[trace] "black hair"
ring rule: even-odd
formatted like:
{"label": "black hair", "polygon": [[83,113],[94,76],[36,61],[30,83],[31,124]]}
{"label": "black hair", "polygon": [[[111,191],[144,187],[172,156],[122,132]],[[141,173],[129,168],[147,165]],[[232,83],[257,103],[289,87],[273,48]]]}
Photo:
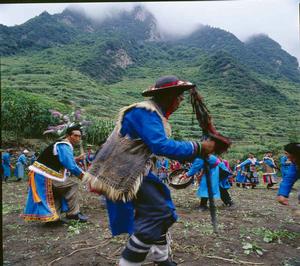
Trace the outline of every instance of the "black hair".
{"label": "black hair", "polygon": [[79,130],[81,133],[82,135],[82,132],[81,125],[77,125],[79,124],[68,127],[66,131],[66,135],[70,136],[71,134],[72,136],[72,132],[76,130]]}
{"label": "black hair", "polygon": [[291,154],[297,158],[300,159],[300,143],[290,143],[284,146],[284,150]]}

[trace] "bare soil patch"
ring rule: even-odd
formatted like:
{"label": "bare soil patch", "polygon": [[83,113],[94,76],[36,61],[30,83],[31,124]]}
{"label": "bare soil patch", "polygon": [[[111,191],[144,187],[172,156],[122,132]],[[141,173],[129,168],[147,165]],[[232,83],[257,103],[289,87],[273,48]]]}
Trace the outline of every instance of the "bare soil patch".
{"label": "bare soil patch", "polygon": [[[203,265],[278,265],[293,266],[300,265],[300,222],[292,213],[290,209],[280,205],[275,201],[277,190],[268,190],[262,185],[255,189],[245,189],[233,187],[230,191],[236,205],[230,208],[223,206],[221,202],[217,201],[219,235],[213,235],[209,212],[199,212],[197,208],[199,203],[195,195],[196,188],[191,186],[183,190],[172,190],[172,194],[180,219],[171,229],[172,241],[172,248],[174,259],[180,265],[190,266]],[[106,209],[100,202],[99,196],[86,192],[81,188],[80,195],[82,212],[91,218],[87,224],[64,224],[48,225],[40,223],[23,221],[19,216],[24,207],[27,191],[27,181],[2,183],[2,189],[3,235],[4,265],[115,265],[129,236],[125,235],[112,238],[109,230]],[[293,191],[289,201],[297,207],[296,191]],[[147,260],[144,265],[152,265],[151,261]]]}

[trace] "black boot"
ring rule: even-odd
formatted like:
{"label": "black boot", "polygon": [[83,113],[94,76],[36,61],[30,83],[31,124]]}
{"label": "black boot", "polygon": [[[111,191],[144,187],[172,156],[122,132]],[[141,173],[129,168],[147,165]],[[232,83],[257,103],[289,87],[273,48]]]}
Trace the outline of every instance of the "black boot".
{"label": "black boot", "polygon": [[229,201],[223,204],[225,204],[225,206],[230,207],[234,206],[234,202],[231,200]]}
{"label": "black boot", "polygon": [[66,215],[66,218],[69,220],[76,220],[80,222],[87,222],[88,218],[89,217],[87,217],[81,213],[80,212],[74,215]]}
{"label": "black boot", "polygon": [[206,206],[200,205],[199,207],[199,211],[202,212],[207,211],[208,210],[208,206]]}
{"label": "black boot", "polygon": [[202,197],[200,201],[199,211],[203,212],[204,211],[208,210],[208,205],[207,207],[208,203],[208,198]]}

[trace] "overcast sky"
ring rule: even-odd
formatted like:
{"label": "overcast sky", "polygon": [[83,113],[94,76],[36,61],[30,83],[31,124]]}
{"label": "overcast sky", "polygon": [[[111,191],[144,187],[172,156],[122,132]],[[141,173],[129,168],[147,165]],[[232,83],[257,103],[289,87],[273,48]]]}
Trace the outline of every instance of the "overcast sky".
{"label": "overcast sky", "polygon": [[[166,32],[178,34],[187,34],[200,24],[210,25],[216,27],[229,31],[238,37],[241,41],[245,41],[251,35],[260,33],[264,33],[279,43],[284,50],[297,57],[300,63],[299,4],[300,0],[237,0],[235,1],[215,1],[181,2],[141,2],[157,19],[161,30]],[[37,15],[46,10],[50,14],[60,13],[67,7],[71,5],[70,3],[49,3],[45,4],[0,4],[0,23],[9,26],[18,25]],[[83,9],[94,18],[102,18],[121,8],[129,10],[139,3],[77,3],[72,5]]]}

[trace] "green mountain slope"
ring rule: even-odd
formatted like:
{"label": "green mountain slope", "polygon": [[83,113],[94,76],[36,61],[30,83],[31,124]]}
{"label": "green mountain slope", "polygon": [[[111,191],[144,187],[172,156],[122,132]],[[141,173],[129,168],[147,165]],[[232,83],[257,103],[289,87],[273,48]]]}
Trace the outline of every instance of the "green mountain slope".
{"label": "green mountain slope", "polygon": [[[280,45],[265,36],[255,37],[247,43],[243,43],[230,33],[216,28],[206,27],[196,31],[194,35],[178,40],[163,40],[157,30],[155,18],[144,8],[138,6],[131,11],[98,23],[91,21],[85,16],[69,10],[53,16],[44,13],[22,25],[15,27],[0,26],[1,53],[5,55],[1,59],[1,87],[4,93],[1,102],[3,107],[8,100],[9,91],[13,91],[13,97],[25,97],[39,97],[50,103],[40,106],[45,109],[57,102],[60,110],[70,109],[69,100],[84,108],[91,120],[114,121],[120,107],[143,99],[140,93],[155,81],[159,76],[173,74],[196,83],[211,112],[217,127],[222,133],[231,137],[234,143],[231,156],[239,156],[248,150],[261,151],[268,149],[279,149],[281,145],[291,139],[295,140],[300,134],[299,108],[300,104],[299,73],[298,64],[294,58],[281,49]],[[192,111],[187,96],[184,105],[170,118],[175,138],[188,138],[199,139],[201,132],[197,124],[192,122]],[[20,34],[32,34],[31,44],[19,38],[16,33],[18,28]],[[51,28],[51,37],[39,31]],[[6,39],[3,43],[3,36],[9,36],[16,44]],[[42,30],[35,31],[37,20]]]}
{"label": "green mountain slope", "polygon": [[220,29],[207,26],[203,26],[193,32],[188,36],[174,42],[179,43],[189,47],[198,47],[209,53],[214,53],[222,50],[230,54],[242,65],[243,65],[250,70],[257,73],[270,76],[273,78],[278,78],[283,77],[296,82],[300,82],[300,74],[297,59],[283,50],[279,44],[267,36],[262,34],[252,37],[245,43],[242,42],[231,33]]}

